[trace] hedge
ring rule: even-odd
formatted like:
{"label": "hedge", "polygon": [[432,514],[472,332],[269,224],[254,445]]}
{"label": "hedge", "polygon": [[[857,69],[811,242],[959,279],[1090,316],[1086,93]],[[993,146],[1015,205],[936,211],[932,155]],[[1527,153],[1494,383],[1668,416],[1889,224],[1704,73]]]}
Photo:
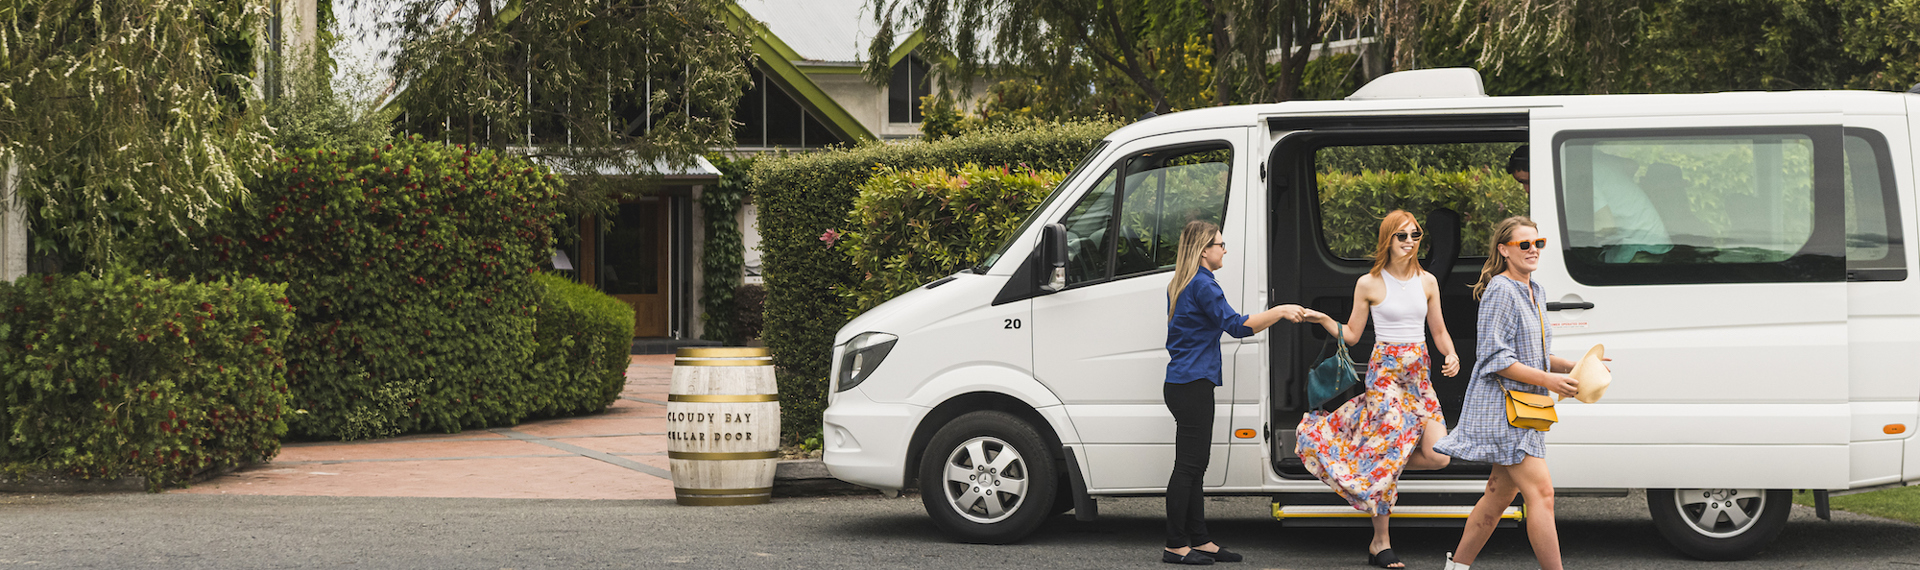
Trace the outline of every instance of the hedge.
{"label": "hedge", "polygon": [[1503,170],[1484,166],[1462,171],[1444,171],[1425,169],[1409,172],[1363,171],[1359,173],[1323,172],[1316,175],[1322,210],[1322,230],[1334,255],[1351,259],[1371,258],[1376,247],[1379,222],[1393,209],[1403,209],[1415,214],[1424,225],[1427,212],[1443,207],[1450,208],[1461,214],[1461,256],[1482,256],[1493,224],[1509,216],[1525,214],[1530,210],[1525,190]]}
{"label": "hedge", "polygon": [[940,141],[878,144],[759,161],[750,180],[758,209],[767,290],[764,338],[777,363],[784,433],[796,440],[817,432],[825,400],[833,335],[846,321],[851,302],[836,291],[855,286],[862,280],[843,251],[829,246],[838,236],[828,231],[843,225],[862,184],[886,167],[902,170],[951,167],[966,163],[1065,171],[1071,169],[1100,139],[1119,126],[1111,123],[1090,122],[1047,125],[1023,131],[983,131]]}
{"label": "hedge", "polygon": [[[306,412],[290,421],[292,435],[305,438],[363,438],[426,430],[454,432],[464,428],[515,423],[562,395],[545,392],[552,385],[525,380],[535,353],[535,307],[541,296],[531,274],[551,255],[559,180],[524,159],[466,147],[422,142],[416,137],[398,144],[341,151],[311,149],[285,153],[252,187],[252,200],[210,220],[206,230],[166,245],[167,264],[192,275],[245,277],[287,283],[287,295],[299,313],[286,352],[295,405]],[[559,407],[590,407],[592,399]]]}
{"label": "hedge", "polygon": [[16,476],[48,472],[85,478],[144,477],[151,490],[182,482],[202,471],[267,460],[277,455],[290,407],[283,349],[294,319],[283,286],[251,280],[184,282],[129,274],[123,270],[94,275],[42,275],[0,283],[0,405],[0,467]]}
{"label": "hedge", "polygon": [[631,306],[597,290],[554,275],[542,273],[535,277],[539,301],[535,322],[536,347],[526,386],[529,416],[555,416],[603,411],[614,402],[624,388],[635,316]]}
{"label": "hedge", "polygon": [[843,227],[847,230],[834,247],[844,249],[862,280],[838,291],[849,302],[848,319],[932,280],[981,262],[997,248],[1064,177],[1064,172],[1002,167],[985,167],[969,163],[953,169],[940,168],[903,171],[886,168],[864,184]]}

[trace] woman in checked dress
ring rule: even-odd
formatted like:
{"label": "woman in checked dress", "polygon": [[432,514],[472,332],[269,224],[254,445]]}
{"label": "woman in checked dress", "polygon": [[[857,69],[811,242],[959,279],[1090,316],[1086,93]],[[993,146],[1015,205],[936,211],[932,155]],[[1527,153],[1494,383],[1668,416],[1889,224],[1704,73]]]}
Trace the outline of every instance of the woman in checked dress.
{"label": "woman in checked dress", "polygon": [[1547,242],[1527,217],[1511,217],[1497,224],[1492,233],[1488,259],[1473,293],[1479,301],[1477,357],[1457,428],[1435,447],[1439,452],[1454,458],[1493,464],[1484,495],[1473,508],[1456,551],[1447,555],[1446,570],[1467,570],[1487,541],[1500,516],[1517,493],[1525,497],[1527,534],[1542,570],[1562,569],[1554,515],[1553,487],[1544,456],[1544,432],[1510,426],[1505,413],[1506,390],[1519,390],[1542,395],[1550,392],[1570,397],[1578,394],[1578,382],[1565,374],[1573,368],[1573,362],[1550,354],[1551,336],[1543,313],[1546,293],[1540,284],[1531,280]]}

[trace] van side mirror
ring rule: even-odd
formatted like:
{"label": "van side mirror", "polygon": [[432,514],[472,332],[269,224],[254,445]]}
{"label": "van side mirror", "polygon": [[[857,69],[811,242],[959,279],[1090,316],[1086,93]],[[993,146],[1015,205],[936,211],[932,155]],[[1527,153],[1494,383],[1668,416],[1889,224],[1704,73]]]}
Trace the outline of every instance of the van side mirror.
{"label": "van side mirror", "polygon": [[1064,289],[1066,285],[1067,243],[1066,231],[1063,224],[1053,223],[1044,225],[1041,238],[1038,274],[1041,289],[1048,292],[1054,292]]}

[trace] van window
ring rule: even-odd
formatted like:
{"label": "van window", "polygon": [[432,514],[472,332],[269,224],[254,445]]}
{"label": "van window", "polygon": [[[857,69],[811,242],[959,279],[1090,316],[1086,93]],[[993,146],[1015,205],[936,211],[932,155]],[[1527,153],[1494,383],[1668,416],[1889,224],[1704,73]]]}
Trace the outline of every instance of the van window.
{"label": "van window", "polygon": [[1188,221],[1201,220],[1222,226],[1229,188],[1231,149],[1222,143],[1151,150],[1124,158],[1103,176],[1062,221],[1068,233],[1068,285],[1119,277],[1123,278],[1171,269],[1176,259],[1180,233]]}
{"label": "van window", "polygon": [[1847,129],[1845,140],[1846,261],[1849,281],[1900,281],[1906,278],[1897,193],[1887,143],[1879,133],[1866,129]]}
{"label": "van window", "polygon": [[[1331,255],[1346,260],[1370,260],[1377,245],[1378,225],[1388,212],[1397,209],[1409,211],[1425,226],[1429,212],[1445,207],[1461,214],[1461,257],[1483,257],[1491,225],[1511,215],[1525,215],[1528,210],[1527,196],[1521,185],[1504,170],[1509,155],[1522,143],[1450,143],[1434,144],[1330,146],[1314,151],[1322,240]],[[1419,255],[1424,260],[1428,243],[1423,243]]]}
{"label": "van window", "polygon": [[1111,225],[1117,173],[1110,169],[1095,185],[1093,189],[1072,208],[1062,222],[1066,229],[1068,258],[1067,273],[1067,283],[1071,285],[1093,280],[1103,279],[1108,276],[1108,231]]}
{"label": "van window", "polygon": [[1588,285],[1729,282],[1783,282],[1823,280],[1820,269],[1833,265],[1835,254],[1815,248],[1815,139],[1808,133],[1783,132],[1759,134],[1730,134],[1558,137],[1557,164],[1567,266],[1574,278]]}

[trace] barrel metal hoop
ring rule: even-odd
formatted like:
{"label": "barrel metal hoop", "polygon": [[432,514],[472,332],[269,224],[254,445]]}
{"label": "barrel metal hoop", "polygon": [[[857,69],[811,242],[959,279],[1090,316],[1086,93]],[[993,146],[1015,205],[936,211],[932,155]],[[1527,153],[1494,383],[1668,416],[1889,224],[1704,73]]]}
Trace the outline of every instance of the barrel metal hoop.
{"label": "barrel metal hoop", "polygon": [[770,353],[768,348],[738,347],[730,348],[681,348],[677,350],[676,357],[716,358],[735,357],[768,357]]}
{"label": "barrel metal hoop", "polygon": [[716,395],[680,394],[669,394],[668,402],[701,403],[742,403],[777,402],[779,397],[775,394]]}
{"label": "barrel metal hoop", "polygon": [[692,460],[749,460],[776,459],[780,456],[777,450],[771,451],[739,452],[705,452],[669,451],[667,456],[671,459]]}
{"label": "barrel metal hoop", "polygon": [[773,487],[732,489],[702,489],[675,487],[674,489],[677,494],[684,495],[700,496],[717,495],[751,495],[758,494],[763,495],[771,493]]}
{"label": "barrel metal hoop", "polygon": [[723,497],[711,497],[689,496],[676,497],[676,503],[685,506],[729,506],[763,504],[771,502],[771,497],[767,495],[759,496]]}
{"label": "barrel metal hoop", "polygon": [[720,359],[676,360],[675,366],[711,366],[715,367],[724,366],[772,366],[771,358],[760,357],[758,358]]}

